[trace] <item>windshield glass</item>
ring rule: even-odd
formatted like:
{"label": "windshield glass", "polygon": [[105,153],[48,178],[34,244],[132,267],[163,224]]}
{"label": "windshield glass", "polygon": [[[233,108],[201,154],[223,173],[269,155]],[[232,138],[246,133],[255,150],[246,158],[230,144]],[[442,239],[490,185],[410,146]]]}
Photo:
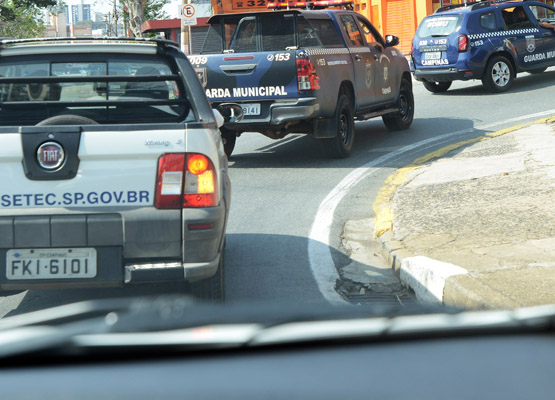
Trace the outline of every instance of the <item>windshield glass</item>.
{"label": "windshield glass", "polygon": [[[55,326],[76,339],[63,342],[86,347],[93,332],[123,352],[130,351],[114,334],[192,329],[150,343],[155,347],[167,340],[177,346],[186,335],[188,351],[205,338],[216,354],[231,341],[239,350],[253,332],[274,345],[282,338],[307,344],[325,339],[366,340],[368,332],[384,342],[419,337],[455,336],[470,325],[477,330],[518,323],[520,314],[479,313],[485,310],[511,311],[555,303],[555,108],[552,95],[555,75],[555,29],[534,19],[553,18],[552,7],[518,3],[532,28],[506,30],[501,10],[476,3],[427,16],[422,14],[443,2],[420,8],[401,1],[385,1],[343,9],[301,8],[248,12],[246,2],[232,1],[236,11],[211,16],[219,4],[193,3],[199,19],[182,33],[182,18],[153,19],[134,26],[116,1],[120,18],[86,22],[99,31],[97,36],[59,38],[61,25],[38,27],[34,40],[0,39],[0,343],[12,351],[9,340],[2,344],[2,333],[22,328]],[[277,326],[334,319],[334,324],[280,331]],[[17,332],[3,338],[44,346],[54,341],[32,341]],[[205,327],[216,324],[251,330],[240,334]],[[357,334],[350,323],[365,320]],[[274,326],[271,339],[259,332]],[[135,30],[135,37],[110,37]],[[56,337],[61,332],[45,329],[42,333]],[[1,24],[0,34],[14,25]]]}
{"label": "windshield glass", "polygon": [[421,38],[448,36],[457,31],[463,18],[463,15],[450,15],[448,16],[435,16],[427,17],[419,26],[417,31],[417,35]]}
{"label": "windshield glass", "polygon": [[[306,47],[312,47],[320,44],[319,36],[321,32],[321,24],[317,25],[316,30],[304,17],[297,14],[279,13],[267,13],[254,16],[223,16],[211,23],[202,49],[201,54],[214,54],[223,50],[238,53],[242,52],[273,51],[278,51],[299,45]],[[326,41],[330,41],[323,32]]]}

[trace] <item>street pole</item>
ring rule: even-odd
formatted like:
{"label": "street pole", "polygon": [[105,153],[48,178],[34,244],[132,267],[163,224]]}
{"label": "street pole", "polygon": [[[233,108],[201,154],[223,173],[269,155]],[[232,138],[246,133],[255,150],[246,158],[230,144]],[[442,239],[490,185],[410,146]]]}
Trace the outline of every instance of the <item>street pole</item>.
{"label": "street pole", "polygon": [[117,7],[116,9],[117,4],[117,0],[114,0],[114,28],[116,38],[118,35],[118,29],[117,24],[118,24]]}
{"label": "street pole", "polygon": [[[188,28],[186,31],[183,21],[183,16],[181,16],[181,50],[186,54],[190,53],[189,52],[189,32]],[[189,4],[189,0],[182,0],[182,7],[181,12],[182,14],[183,7],[184,5]]]}
{"label": "street pole", "polygon": [[192,43],[191,26],[189,23],[188,28],[188,53],[186,54],[191,54],[192,50]]}

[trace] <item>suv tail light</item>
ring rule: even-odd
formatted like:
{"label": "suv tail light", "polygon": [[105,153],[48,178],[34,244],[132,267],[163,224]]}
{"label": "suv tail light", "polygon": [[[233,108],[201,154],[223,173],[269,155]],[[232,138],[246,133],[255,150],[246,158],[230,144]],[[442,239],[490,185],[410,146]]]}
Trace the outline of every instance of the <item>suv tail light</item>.
{"label": "suv tail light", "polygon": [[307,58],[297,58],[296,62],[297,68],[298,91],[312,90],[316,90],[320,89],[319,78],[315,68],[311,61]]}
{"label": "suv tail light", "polygon": [[461,52],[466,52],[468,49],[468,38],[466,34],[459,34],[458,39],[458,51]]}
{"label": "suv tail light", "polygon": [[215,169],[209,158],[201,154],[193,153],[172,153],[161,156],[159,160],[154,204],[157,209],[171,209],[201,207],[213,207],[218,205],[218,188]]}

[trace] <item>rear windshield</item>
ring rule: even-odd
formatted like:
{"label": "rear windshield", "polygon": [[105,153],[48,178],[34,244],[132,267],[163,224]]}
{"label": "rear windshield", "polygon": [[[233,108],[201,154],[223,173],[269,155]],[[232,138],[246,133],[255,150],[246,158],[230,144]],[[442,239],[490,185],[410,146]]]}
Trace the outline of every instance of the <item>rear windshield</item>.
{"label": "rear windshield", "polygon": [[263,15],[230,15],[222,17],[210,25],[201,53],[206,54],[214,54],[226,51],[235,53],[265,51],[283,51],[289,48],[304,47],[313,47],[322,45],[315,28],[301,15],[293,13],[267,13]]}
{"label": "rear windshield", "polygon": [[457,31],[460,27],[463,15],[450,15],[440,16],[442,15],[434,16],[436,15],[425,18],[420,24],[416,34],[420,38],[437,37],[448,36]]}
{"label": "rear windshield", "polygon": [[72,54],[68,56],[58,55],[50,59],[39,59],[33,56],[7,57],[0,58],[0,125],[34,125],[49,117],[66,114],[78,115],[89,118],[101,124],[110,123],[152,123],[188,121],[195,119],[186,97],[185,88],[180,85],[178,76],[164,60],[148,57],[114,56],[110,58],[89,55],[78,56]]}

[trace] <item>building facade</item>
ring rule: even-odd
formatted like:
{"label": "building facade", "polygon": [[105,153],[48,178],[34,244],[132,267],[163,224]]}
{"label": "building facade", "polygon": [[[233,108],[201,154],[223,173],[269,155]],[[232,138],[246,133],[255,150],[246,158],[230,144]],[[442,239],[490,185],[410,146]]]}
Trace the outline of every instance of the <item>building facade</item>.
{"label": "building facade", "polygon": [[85,24],[75,25],[79,22],[88,21],[92,20],[91,11],[91,5],[81,1],[81,4],[67,6],[69,5],[58,6],[54,12],[48,10],[47,12],[45,37],[87,36],[92,35],[92,24]]}

